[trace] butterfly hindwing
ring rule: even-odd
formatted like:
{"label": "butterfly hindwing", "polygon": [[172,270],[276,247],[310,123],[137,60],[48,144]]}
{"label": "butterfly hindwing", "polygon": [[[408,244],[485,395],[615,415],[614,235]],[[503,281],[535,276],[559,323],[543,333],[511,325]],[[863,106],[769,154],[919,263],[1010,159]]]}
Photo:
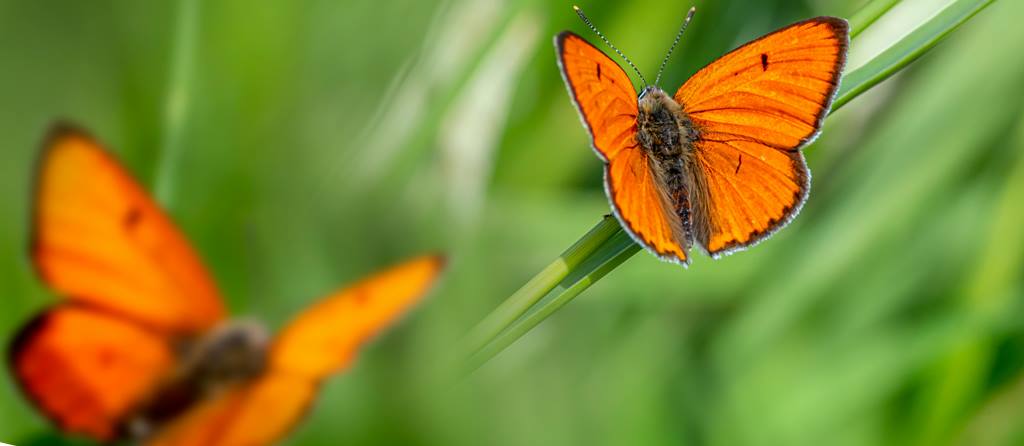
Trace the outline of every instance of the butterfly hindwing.
{"label": "butterfly hindwing", "polygon": [[10,366],[22,389],[38,407],[65,431],[89,436],[99,440],[109,440],[116,437],[119,423],[159,382],[174,366],[174,354],[171,347],[164,338],[118,316],[73,304],[61,304],[43,313],[22,329],[11,349]]}
{"label": "butterfly hindwing", "polygon": [[688,264],[687,252],[688,242],[680,217],[674,214],[663,182],[652,168],[647,157],[641,149],[635,148],[624,151],[605,166],[605,180],[607,192],[612,202],[616,214],[620,220],[629,230],[634,239],[660,258],[683,264]]}
{"label": "butterfly hindwing", "polygon": [[198,257],[182,234],[149,196],[98,142],[83,132],[67,126],[57,126],[46,140],[38,166],[31,254],[36,269],[47,284],[68,300],[94,306],[169,333],[193,333],[209,328],[224,317],[225,312],[215,286]]}
{"label": "butterfly hindwing", "polygon": [[698,199],[705,200],[706,215],[695,215],[693,231],[696,239],[713,256],[751,245],[771,234],[795,216],[807,196],[810,175],[799,149],[817,136],[837,90],[848,47],[848,24],[843,19],[820,17],[794,24],[749,43],[727,54],[699,71],[678,90],[674,97],[692,121],[699,135],[694,147],[696,174],[705,176]]}
{"label": "butterfly hindwing", "polygon": [[571,32],[563,32],[556,37],[555,43],[560,67],[571,96],[592,138],[593,147],[605,161],[605,183],[611,204],[624,228],[640,243],[660,258],[686,264],[688,243],[680,218],[669,204],[663,180],[650,170],[648,158],[636,140],[637,96],[633,85],[622,68],[601,51]]}
{"label": "butterfly hindwing", "polygon": [[258,446],[271,444],[283,437],[294,427],[307,411],[314,398],[317,385],[305,377],[271,371],[252,382],[229,389],[211,399],[204,401],[164,427],[152,438],[144,442],[148,446]]}

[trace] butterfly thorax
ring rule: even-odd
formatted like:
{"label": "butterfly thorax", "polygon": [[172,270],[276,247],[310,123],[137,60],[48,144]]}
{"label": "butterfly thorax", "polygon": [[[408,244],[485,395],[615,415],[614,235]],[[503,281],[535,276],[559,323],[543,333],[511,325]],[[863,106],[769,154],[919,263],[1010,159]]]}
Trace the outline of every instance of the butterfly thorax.
{"label": "butterfly thorax", "polygon": [[644,89],[638,100],[637,131],[637,139],[643,149],[658,162],[666,162],[679,161],[681,157],[687,156],[692,149],[692,144],[696,137],[696,132],[691,121],[678,103],[659,88],[651,86]]}
{"label": "butterfly thorax", "polygon": [[210,398],[231,387],[248,382],[262,374],[266,366],[269,335],[263,326],[251,321],[231,321],[220,326],[198,339],[184,342],[179,350],[180,364],[160,388],[126,420],[122,429],[127,437],[135,439],[145,438],[162,425],[204,400]]}

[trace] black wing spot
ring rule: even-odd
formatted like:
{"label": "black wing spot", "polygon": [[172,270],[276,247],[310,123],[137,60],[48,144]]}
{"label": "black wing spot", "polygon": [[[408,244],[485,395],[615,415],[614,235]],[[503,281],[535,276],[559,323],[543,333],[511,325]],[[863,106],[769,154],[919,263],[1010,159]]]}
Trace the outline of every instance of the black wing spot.
{"label": "black wing spot", "polygon": [[125,215],[122,222],[125,229],[128,230],[134,229],[141,221],[142,217],[142,211],[137,207],[131,207]]}
{"label": "black wing spot", "polygon": [[739,155],[738,163],[735,170],[734,174],[738,175],[739,172],[742,165],[742,154]]}
{"label": "black wing spot", "polygon": [[768,57],[766,53],[762,53],[761,56],[761,63],[763,71],[766,71],[768,67]]}
{"label": "black wing spot", "polygon": [[596,64],[596,73],[598,80],[601,80],[602,76],[601,71],[601,66],[598,62],[598,64]]}

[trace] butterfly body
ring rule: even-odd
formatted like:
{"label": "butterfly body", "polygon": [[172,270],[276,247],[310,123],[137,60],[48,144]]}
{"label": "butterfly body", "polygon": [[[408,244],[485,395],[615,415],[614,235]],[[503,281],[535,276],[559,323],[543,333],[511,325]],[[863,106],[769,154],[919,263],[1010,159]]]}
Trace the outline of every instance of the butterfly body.
{"label": "butterfly body", "polygon": [[263,325],[251,320],[232,320],[222,324],[196,340],[182,342],[178,349],[178,365],[150,396],[127,416],[119,428],[125,437],[137,440],[144,439],[203,400],[207,400],[236,386],[244,385],[257,379],[267,369],[270,334]]}
{"label": "butterfly body", "polygon": [[623,69],[603,52],[569,30],[555,36],[555,46],[564,82],[591,138],[592,146],[605,163],[605,188],[613,211],[625,230],[640,244],[661,259],[687,265],[689,248],[694,244],[713,257],[729,254],[762,241],[793,219],[808,196],[810,173],[799,149],[817,137],[839,85],[849,40],[849,26],[845,20],[833,17],[817,17],[788,26],[743,45],[698,71],[671,96],[656,86],[645,86],[639,95]]}
{"label": "butterfly body", "polygon": [[638,98],[638,111],[636,121],[636,137],[637,143],[647,155],[649,167],[653,174],[653,180],[665,195],[665,208],[671,210],[666,217],[672,221],[672,226],[681,228],[681,233],[676,235],[677,240],[689,247],[692,243],[693,237],[692,204],[702,202],[697,184],[703,184],[694,176],[697,172],[693,164],[694,143],[699,136],[696,128],[685,112],[682,106],[658,87],[650,86],[645,88]]}

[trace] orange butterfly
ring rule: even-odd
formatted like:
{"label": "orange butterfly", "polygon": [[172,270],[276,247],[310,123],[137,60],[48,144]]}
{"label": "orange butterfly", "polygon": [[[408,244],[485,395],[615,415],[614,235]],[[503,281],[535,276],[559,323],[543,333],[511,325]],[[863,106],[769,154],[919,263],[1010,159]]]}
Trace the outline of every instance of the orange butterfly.
{"label": "orange butterfly", "polygon": [[[648,84],[628,59],[645,85],[638,96],[625,71],[600,50],[569,30],[555,37],[559,65],[570,94],[592,138],[593,147],[605,164],[605,188],[616,217],[631,236],[659,258],[687,265],[689,247],[695,243],[715,258],[758,243],[788,223],[798,212],[807,197],[811,176],[800,149],[817,136],[839,85],[849,40],[847,21],[832,17],[820,17],[793,24],[746,44],[698,71],[671,97],[655,85]],[[578,14],[610,47],[623,56],[576,7]],[[692,8],[676,39],[676,43],[693,14]]]}
{"label": "orange butterfly", "polygon": [[91,136],[62,125],[48,136],[38,168],[31,256],[38,273],[64,300],[43,312],[21,330],[10,351],[10,367],[30,399],[64,431],[103,441],[130,439],[149,445],[182,445],[249,446],[269,444],[286,434],[301,418],[316,395],[319,382],[350,365],[359,346],[417,302],[436,279],[444,262],[436,255],[410,260],[333,294],[298,316],[272,341],[264,328],[251,322],[227,322],[225,310],[214,283],[183,235],[126,171]]}

